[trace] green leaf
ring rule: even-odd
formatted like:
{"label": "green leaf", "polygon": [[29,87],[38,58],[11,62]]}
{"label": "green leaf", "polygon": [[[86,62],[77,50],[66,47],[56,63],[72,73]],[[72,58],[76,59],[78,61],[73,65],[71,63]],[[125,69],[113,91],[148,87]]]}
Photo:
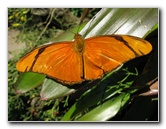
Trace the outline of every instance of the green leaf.
{"label": "green leaf", "polygon": [[125,90],[129,95],[137,91],[137,88],[130,89],[130,85],[131,86],[133,82],[132,80],[137,77],[138,74],[136,70],[135,73],[128,72],[132,69],[134,68],[130,67],[129,71],[125,69],[123,70],[117,70],[113,71],[107,75],[95,86],[91,89],[84,93],[80,98],[69,110],[64,116],[61,121],[65,121],[72,120],[78,117],[79,115],[80,114],[88,109],[101,104],[105,101],[109,100],[111,98],[120,94]]}
{"label": "green leaf", "polygon": [[113,98],[98,106],[89,112],[84,115],[80,118],[79,117],[78,121],[104,121],[108,120],[116,115],[119,110],[128,102],[130,98],[130,94],[126,93],[123,93],[118,96],[116,96]]}
{"label": "green leaf", "polygon": [[152,28],[158,24],[158,9],[156,8],[118,8],[112,9],[108,8],[104,8],[96,15],[94,19],[87,24],[81,32],[82,35],[87,38],[95,35],[115,34],[120,34],[131,35],[135,36],[142,37],[147,33],[150,31],[152,31]]}
{"label": "green leaf", "polygon": [[45,79],[43,85],[42,83],[42,88],[40,94],[42,100],[54,99],[62,97],[72,93],[75,92],[75,89],[71,89],[67,87],[62,85],[62,84],[56,82],[50,79]]}
{"label": "green leaf", "polygon": [[15,89],[16,93],[24,93],[37,87],[38,86],[40,86],[44,80],[44,79],[46,76],[47,75],[30,72],[27,72],[25,73],[20,73],[19,78],[18,78],[16,83],[15,85]]}

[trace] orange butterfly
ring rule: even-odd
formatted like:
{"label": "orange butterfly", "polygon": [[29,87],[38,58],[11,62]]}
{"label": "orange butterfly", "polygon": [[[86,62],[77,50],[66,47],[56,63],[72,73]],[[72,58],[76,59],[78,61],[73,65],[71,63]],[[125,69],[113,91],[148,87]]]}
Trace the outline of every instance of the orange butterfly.
{"label": "orange butterfly", "polygon": [[152,49],[151,44],[147,41],[137,37],[124,35],[113,35],[97,36],[85,39],[83,39],[81,35],[75,34],[74,41],[66,41],[42,46],[33,50],[19,60],[16,65],[17,70],[21,72],[28,72],[30,71],[45,74],[50,77],[64,84],[72,85],[75,84],[80,83],[86,80],[93,80],[101,78],[105,74],[115,69],[122,64],[134,58],[148,54]]}

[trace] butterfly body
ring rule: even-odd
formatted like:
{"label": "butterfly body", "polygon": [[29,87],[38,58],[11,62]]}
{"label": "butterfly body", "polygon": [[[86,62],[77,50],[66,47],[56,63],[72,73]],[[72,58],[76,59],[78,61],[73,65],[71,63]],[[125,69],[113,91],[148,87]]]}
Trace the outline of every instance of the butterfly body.
{"label": "butterfly body", "polygon": [[33,50],[19,60],[16,65],[17,70],[21,72],[26,72],[31,71],[45,74],[50,77],[64,84],[72,85],[83,82],[85,80],[93,80],[101,78],[105,74],[115,69],[122,64],[134,58],[148,54],[152,49],[151,44],[147,41],[133,36],[121,35],[111,35],[97,36],[85,39],[83,39],[81,35],[75,33],[75,37],[74,41],[66,41],[42,46]]}
{"label": "butterfly body", "polygon": [[75,50],[78,54],[82,54],[84,50],[85,45],[85,41],[84,40],[80,34],[76,34],[74,39],[75,39],[73,43]]}

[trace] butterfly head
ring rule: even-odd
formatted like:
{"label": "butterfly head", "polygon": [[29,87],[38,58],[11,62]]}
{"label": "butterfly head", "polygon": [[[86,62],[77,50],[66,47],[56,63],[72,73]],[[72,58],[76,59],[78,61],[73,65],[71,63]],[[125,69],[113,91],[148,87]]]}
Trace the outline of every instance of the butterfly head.
{"label": "butterfly head", "polygon": [[85,46],[83,37],[79,34],[75,34],[74,41],[74,48],[77,53],[82,54],[84,50],[84,46]]}

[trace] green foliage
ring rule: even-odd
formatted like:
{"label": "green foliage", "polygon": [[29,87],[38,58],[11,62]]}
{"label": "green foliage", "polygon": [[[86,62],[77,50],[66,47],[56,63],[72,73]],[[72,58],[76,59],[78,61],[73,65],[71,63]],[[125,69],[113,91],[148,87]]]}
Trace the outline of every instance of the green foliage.
{"label": "green foliage", "polygon": [[29,20],[32,18],[28,17],[28,15],[30,11],[30,9],[26,8],[25,9],[19,8],[15,9],[17,8],[9,8],[8,11],[8,18],[9,28],[16,28],[20,29],[24,28],[26,24],[28,21]]}
{"label": "green foliage", "polygon": [[[83,8],[71,8],[69,9],[72,13],[73,11],[73,14],[77,17],[81,17],[82,14],[84,10]],[[92,18],[95,14],[96,16],[96,13],[102,8],[89,8],[89,12],[91,13],[87,13],[89,14],[85,17]]]}
{"label": "green foliage", "polygon": [[81,17],[81,15],[83,12],[83,8],[71,8],[70,11],[72,11],[75,16],[80,17]]}
{"label": "green foliage", "polygon": [[[84,120],[85,121],[97,121],[108,120],[115,116],[117,113],[121,108],[122,107],[129,102],[131,94],[137,91],[139,89],[135,88],[130,88],[133,83],[132,79],[138,76],[138,74],[136,70],[135,73],[131,72],[130,72],[126,69],[121,70],[123,71],[114,71],[105,76],[99,83],[91,88],[91,89],[86,91],[79,99],[69,110],[64,116],[61,121],[77,120],[76,121]],[[110,114],[107,112],[111,112]]]}

